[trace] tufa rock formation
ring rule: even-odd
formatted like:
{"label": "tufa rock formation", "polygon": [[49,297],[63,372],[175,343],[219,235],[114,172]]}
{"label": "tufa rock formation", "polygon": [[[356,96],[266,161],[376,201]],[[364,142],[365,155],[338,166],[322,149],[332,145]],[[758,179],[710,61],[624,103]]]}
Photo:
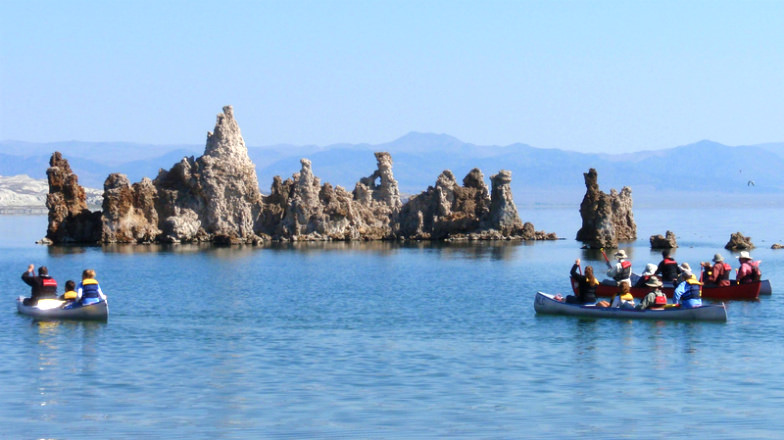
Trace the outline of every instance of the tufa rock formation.
{"label": "tufa rock formation", "polygon": [[610,248],[616,248],[619,241],[631,241],[637,238],[635,221],[633,217],[631,191],[630,187],[624,187],[619,194],[614,188],[609,195],[599,191],[597,171],[591,167],[588,173],[583,173],[587,190],[580,207],[580,212],[582,219],[582,226],[577,234],[576,239],[585,243],[588,247],[595,248],[605,247]]}
{"label": "tufa rock formation", "polygon": [[751,241],[751,237],[745,237],[741,232],[735,232],[737,233],[732,233],[730,239],[724,248],[732,251],[736,251],[749,250],[755,248],[755,245]]}
{"label": "tufa rock formation", "polygon": [[[232,108],[228,105],[218,117],[214,131],[208,134],[204,156],[184,158],[167,171],[162,169],[154,180],[146,179],[132,185],[123,174],[112,173],[105,181],[102,212],[85,212],[83,191],[80,199],[67,194],[78,194],[81,188],[60,153],[53,155],[52,162],[65,162],[65,166],[49,172],[51,205],[48,237],[55,243],[72,242],[137,243],[168,242],[211,242],[219,244],[256,243],[272,240],[355,240],[467,238],[480,239],[520,238],[525,239],[556,239],[556,235],[535,231],[533,225],[520,221],[510,190],[511,173],[503,170],[491,177],[492,187],[489,191],[480,170],[474,169],[458,184],[450,171],[443,171],[435,185],[403,205],[392,169],[392,157],[386,152],[375,153],[378,168],[369,176],[360,179],[353,191],[321,182],[313,173],[310,160],[302,158],[300,171],[284,181],[275,175],[268,197],[260,193],[254,165],[250,159]],[[68,179],[73,182],[70,186],[57,183]]]}
{"label": "tufa rock formation", "polygon": [[46,170],[49,188],[46,205],[49,210],[48,217],[47,239],[54,243],[95,243],[101,239],[101,211],[91,212],[87,207],[85,191],[78,183],[78,176],[73,173],[67,160],[62,158],[60,152],[55,152],[50,159],[50,167]]}
{"label": "tufa rock formation", "polygon": [[650,236],[650,243],[651,249],[670,249],[678,247],[675,234],[671,231],[666,231],[666,237],[659,234]]}

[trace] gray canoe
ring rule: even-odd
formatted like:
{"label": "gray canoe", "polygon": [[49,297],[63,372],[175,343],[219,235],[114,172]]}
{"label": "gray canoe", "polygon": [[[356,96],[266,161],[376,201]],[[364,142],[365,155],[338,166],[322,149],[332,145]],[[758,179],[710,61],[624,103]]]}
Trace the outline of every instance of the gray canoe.
{"label": "gray canoe", "polygon": [[21,296],[16,299],[18,313],[30,316],[40,320],[87,320],[108,321],[108,304],[106,300],[100,302],[95,304],[68,309],[61,308],[66,303],[60,300],[52,299],[39,300],[38,304],[34,306],[27,306],[23,304],[24,297]]}
{"label": "gray canoe", "polygon": [[534,303],[535,311],[539,314],[552,314],[592,318],[646,319],[653,320],[713,321],[726,322],[727,318],[725,304],[714,304],[693,308],[670,307],[662,310],[644,310],[603,307],[599,307],[592,305],[582,305],[565,303],[554,299],[554,295],[541,292],[537,292]]}

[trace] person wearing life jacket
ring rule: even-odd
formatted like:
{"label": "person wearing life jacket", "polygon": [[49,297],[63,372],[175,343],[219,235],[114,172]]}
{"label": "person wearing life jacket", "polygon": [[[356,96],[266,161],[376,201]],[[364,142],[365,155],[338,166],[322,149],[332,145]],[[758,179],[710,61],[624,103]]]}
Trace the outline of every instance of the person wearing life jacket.
{"label": "person wearing life jacket", "polygon": [[650,289],[637,308],[642,310],[649,309],[664,309],[667,303],[667,297],[660,289],[663,284],[656,276],[652,276],[645,285]]}
{"label": "person wearing life jacket", "polygon": [[30,306],[36,305],[39,299],[57,298],[57,283],[55,279],[49,276],[47,266],[42,266],[38,268],[38,274],[36,277],[34,270],[35,268],[33,264],[30,264],[25,272],[21,276],[22,280],[31,287],[31,297],[23,299],[23,305]]}
{"label": "person wearing life jacket", "polygon": [[755,262],[752,259],[748,251],[742,251],[738,257],[740,264],[741,264],[736,276],[738,284],[745,284],[759,281],[761,277],[761,272],[759,268],[759,261]]}
{"label": "person wearing life jacket", "polygon": [[663,260],[659,264],[655,273],[659,277],[662,282],[670,283],[674,283],[677,278],[680,274],[680,268],[675,260],[670,257],[670,250],[666,249],[662,253]]}
{"label": "person wearing life jacket", "polygon": [[685,262],[680,265],[681,273],[678,279],[678,284],[673,293],[673,302],[680,305],[683,308],[690,308],[699,307],[702,305],[701,298],[701,288],[702,284],[692,272],[688,263]]}
{"label": "person wearing life jacket", "polygon": [[633,287],[638,288],[642,288],[646,287],[648,282],[651,278],[655,278],[655,273],[657,269],[656,264],[648,263],[645,269],[639,277],[637,281]]}
{"label": "person wearing life jacket", "polygon": [[622,281],[619,285],[619,292],[615,296],[612,301],[610,307],[621,308],[628,308],[633,309],[635,306],[634,299],[630,291],[630,285],[626,281]]}
{"label": "person wearing life jacket", "polygon": [[724,287],[730,285],[730,275],[732,271],[731,266],[724,261],[720,253],[716,253],[712,260],[714,264],[712,265],[708,262],[703,262],[702,265],[705,270],[703,280],[704,285],[713,287],[715,286]]}
{"label": "person wearing life jacket", "polygon": [[630,286],[632,285],[630,277],[632,273],[631,264],[627,259],[626,251],[622,250],[619,250],[613,255],[618,261],[607,270],[607,275],[615,281],[619,287],[622,282],[626,282]]}
{"label": "person wearing life jacket", "polygon": [[578,269],[580,266],[580,259],[577,259],[570,272],[571,277],[577,284],[577,295],[568,295],[565,299],[565,303],[582,304],[592,304],[596,302],[596,290],[599,283],[594,276],[593,267],[589,265],[585,267],[584,274],[582,275],[578,273]]}
{"label": "person wearing life jacket", "polygon": [[97,280],[95,280],[95,271],[91,269],[85,269],[82,274],[82,279],[77,288],[78,302],[82,305],[87,305],[99,302],[106,299],[105,295],[103,293]]}
{"label": "person wearing life jacket", "polygon": [[64,286],[65,291],[63,295],[59,296],[58,299],[63,300],[68,302],[72,302],[76,300],[79,294],[75,291],[76,285],[73,280],[67,280]]}

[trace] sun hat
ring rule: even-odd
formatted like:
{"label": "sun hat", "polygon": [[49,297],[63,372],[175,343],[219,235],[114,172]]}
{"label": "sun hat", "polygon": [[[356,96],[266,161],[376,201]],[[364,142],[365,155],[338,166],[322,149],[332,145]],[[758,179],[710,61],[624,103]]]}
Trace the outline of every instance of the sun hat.
{"label": "sun hat", "polygon": [[620,259],[626,259],[627,257],[625,250],[618,250],[614,255],[615,258]]}
{"label": "sun hat", "polygon": [[645,268],[645,269],[641,275],[642,276],[654,275],[659,267],[654,264],[650,263],[648,263]]}
{"label": "sun hat", "polygon": [[735,258],[742,259],[752,259],[748,251],[741,251],[739,256]]}
{"label": "sun hat", "polygon": [[661,287],[663,284],[657,277],[653,276],[645,283],[646,286],[653,287]]}
{"label": "sun hat", "polygon": [[722,262],[724,261],[722,256],[718,253],[717,252],[714,256],[712,261],[718,263],[718,262]]}
{"label": "sun hat", "polygon": [[692,272],[690,266],[687,262],[683,262],[680,266],[680,268],[682,272],[685,276],[685,278],[689,278],[692,276]]}

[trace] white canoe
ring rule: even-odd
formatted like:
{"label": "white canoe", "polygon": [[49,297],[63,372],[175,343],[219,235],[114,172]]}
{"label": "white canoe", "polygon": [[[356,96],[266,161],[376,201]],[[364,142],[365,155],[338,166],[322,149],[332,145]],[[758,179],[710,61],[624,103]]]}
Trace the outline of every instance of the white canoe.
{"label": "white canoe", "polygon": [[21,296],[17,298],[17,307],[18,313],[30,316],[42,320],[93,320],[108,321],[108,302],[104,300],[94,304],[67,309],[63,308],[66,302],[58,299],[42,299],[34,306],[28,306],[23,304],[24,297]]}
{"label": "white canoe", "polygon": [[678,320],[701,321],[712,321],[727,322],[727,316],[726,309],[723,303],[719,304],[704,305],[700,307],[690,308],[671,307],[661,310],[644,310],[603,307],[598,307],[594,305],[588,305],[570,304],[556,300],[553,295],[537,292],[534,303],[535,312],[542,314],[553,314],[592,318],[648,319],[653,320]]}

